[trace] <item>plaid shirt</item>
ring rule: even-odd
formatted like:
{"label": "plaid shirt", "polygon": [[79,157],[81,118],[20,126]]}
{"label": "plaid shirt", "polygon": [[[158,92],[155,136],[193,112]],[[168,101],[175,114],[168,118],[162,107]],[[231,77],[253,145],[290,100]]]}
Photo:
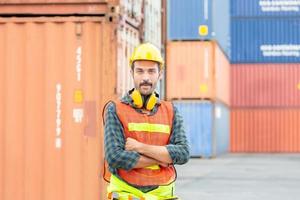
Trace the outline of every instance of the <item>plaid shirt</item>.
{"label": "plaid shirt", "polygon": [[[137,163],[139,159],[140,154],[134,151],[125,151],[125,139],[123,131],[123,127],[116,113],[115,103],[110,103],[106,106],[105,117],[105,133],[104,138],[105,152],[105,156],[108,163],[110,172],[115,175],[121,179],[118,175],[117,171],[118,167],[123,169],[128,170],[132,169]],[[170,143],[166,147],[173,161],[173,164],[183,164],[187,162],[189,158],[189,148],[183,124],[183,120],[178,111],[176,107],[174,107],[174,118],[172,126],[172,134],[170,139]],[[141,187],[133,186],[144,192],[151,191],[159,186],[146,186]],[[129,95],[125,95],[121,100],[122,102],[131,105],[133,108],[133,101]],[[160,104],[158,100],[158,102],[154,108],[149,115],[155,114]],[[142,109],[135,109],[139,112],[142,113]]]}

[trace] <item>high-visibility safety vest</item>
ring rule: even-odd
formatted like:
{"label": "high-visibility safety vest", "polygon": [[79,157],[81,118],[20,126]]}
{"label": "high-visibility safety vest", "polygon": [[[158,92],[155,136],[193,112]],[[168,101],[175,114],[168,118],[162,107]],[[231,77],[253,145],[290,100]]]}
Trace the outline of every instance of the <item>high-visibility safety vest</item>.
{"label": "high-visibility safety vest", "polygon": [[[131,106],[121,102],[116,102],[116,111],[120,121],[123,125],[125,138],[129,137],[135,139],[140,142],[151,145],[156,145],[163,146],[169,144],[174,114],[171,102],[161,101],[161,104],[158,109],[156,113],[152,115],[144,114],[139,113],[133,108]],[[155,165],[157,166],[153,166],[144,168],[138,168],[127,171],[123,169],[118,169],[118,175],[124,180],[128,183],[138,186],[144,186],[167,185],[175,181],[176,177],[175,169],[173,165],[166,167]]]}
{"label": "high-visibility safety vest", "polygon": [[175,196],[173,196],[174,190],[174,183],[172,183],[166,186],[160,186],[157,188],[149,192],[145,193],[129,185],[112,174],[110,178],[110,183],[107,189],[107,196],[108,200],[115,200],[113,199],[122,200],[172,200],[179,199]]}

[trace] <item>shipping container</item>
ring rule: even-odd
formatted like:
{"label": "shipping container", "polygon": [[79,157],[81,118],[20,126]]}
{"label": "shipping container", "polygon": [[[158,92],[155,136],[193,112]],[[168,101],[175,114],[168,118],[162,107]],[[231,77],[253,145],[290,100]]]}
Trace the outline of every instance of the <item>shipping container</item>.
{"label": "shipping container", "polygon": [[253,18],[241,19],[233,18],[231,21],[231,62],[234,63],[296,63],[300,62],[300,18],[292,18]]}
{"label": "shipping container", "polygon": [[113,12],[111,13],[115,12],[119,9],[115,9],[116,2],[104,0],[46,0],[0,0],[0,11],[1,15],[22,15],[26,14],[31,15],[36,15],[47,14],[51,15],[56,14],[54,15],[81,14],[96,15],[108,13]]}
{"label": "shipping container", "polygon": [[142,20],[142,14],[143,0],[0,0],[0,11],[1,15],[22,15],[26,14],[31,15],[72,15],[76,14],[85,15],[100,15],[109,17],[118,17],[134,26],[138,27]]}
{"label": "shipping container", "polygon": [[186,133],[190,147],[190,155],[193,157],[199,157],[210,158],[227,152],[229,147],[229,121],[230,117],[229,108],[223,104],[219,103],[214,103],[210,101],[174,101],[174,104],[183,118]]}
{"label": "shipping container", "polygon": [[300,107],[300,64],[233,64],[231,67],[231,101],[230,105],[233,107]]}
{"label": "shipping container", "polygon": [[132,53],[133,53],[135,47],[140,43],[139,40],[139,31],[131,26],[126,24],[120,25],[119,26],[117,36],[118,34],[118,38],[117,69],[117,94],[120,98],[121,97],[126,94],[129,90],[133,88],[134,86],[131,73],[131,69],[129,65],[129,61]]}
{"label": "shipping container", "polygon": [[230,13],[232,17],[273,17],[300,16],[300,1],[298,0],[231,0],[231,9]]}
{"label": "shipping container", "polygon": [[129,23],[134,26],[137,27],[139,26],[142,20],[143,14],[142,9],[143,11],[143,8],[144,0],[109,0],[107,1],[113,2],[114,5],[119,5],[119,9],[120,17],[122,18]]}
{"label": "shipping container", "polygon": [[172,0],[167,2],[167,34],[168,40],[215,40],[219,43],[221,47],[228,56],[230,55],[230,39],[230,32],[229,34],[230,29],[229,0],[188,0],[184,1],[180,0]]}
{"label": "shipping container", "polygon": [[161,0],[145,0],[144,13],[144,41],[146,42],[150,42],[160,49],[162,49],[162,8],[161,4],[162,4]]}
{"label": "shipping container", "polygon": [[38,200],[78,200],[105,199],[105,184],[101,177],[103,172],[103,144],[102,109],[104,104],[110,99],[115,99],[117,55],[116,24],[108,22],[104,18],[94,17],[41,17],[37,18],[0,18],[0,87],[1,91],[0,112],[0,200],[19,200],[23,199]]}
{"label": "shipping container", "polygon": [[231,123],[230,150],[231,152],[262,153],[300,153],[300,109],[290,108],[272,108],[250,109],[237,108],[231,110]]}
{"label": "shipping container", "polygon": [[112,2],[114,0],[0,0],[0,3],[3,4],[50,4],[61,3],[65,4],[72,3],[92,3],[107,2],[111,1]]}
{"label": "shipping container", "polygon": [[191,41],[185,41],[183,42],[168,42],[167,46],[166,73],[166,82],[167,86],[166,91],[166,95],[168,99],[212,99],[221,101],[229,105],[230,71],[229,63],[226,57],[215,42]]}
{"label": "shipping container", "polygon": [[[150,42],[162,51],[164,51],[164,49],[162,45],[162,1],[160,0],[145,0],[144,3],[144,37],[143,35],[144,42]],[[158,83],[157,87],[157,91],[163,99],[164,95],[164,83],[165,79],[163,77]]]}

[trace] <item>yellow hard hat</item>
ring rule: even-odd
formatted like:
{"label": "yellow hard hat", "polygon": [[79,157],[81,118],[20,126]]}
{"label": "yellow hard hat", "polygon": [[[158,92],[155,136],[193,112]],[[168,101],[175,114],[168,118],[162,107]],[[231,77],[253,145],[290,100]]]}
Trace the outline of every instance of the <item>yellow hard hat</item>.
{"label": "yellow hard hat", "polygon": [[161,69],[163,68],[164,64],[164,62],[159,49],[157,47],[150,43],[143,43],[136,47],[130,59],[130,63],[129,61],[130,67],[131,67],[134,62],[134,61],[141,60],[145,60],[154,61],[159,63]]}

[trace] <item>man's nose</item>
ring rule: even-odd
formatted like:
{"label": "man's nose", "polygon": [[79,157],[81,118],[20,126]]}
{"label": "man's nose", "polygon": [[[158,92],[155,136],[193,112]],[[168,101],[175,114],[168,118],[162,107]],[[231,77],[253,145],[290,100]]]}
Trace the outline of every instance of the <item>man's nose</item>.
{"label": "man's nose", "polygon": [[143,74],[142,80],[143,79],[145,81],[149,81],[150,79],[150,77],[148,73],[146,72],[144,73]]}

